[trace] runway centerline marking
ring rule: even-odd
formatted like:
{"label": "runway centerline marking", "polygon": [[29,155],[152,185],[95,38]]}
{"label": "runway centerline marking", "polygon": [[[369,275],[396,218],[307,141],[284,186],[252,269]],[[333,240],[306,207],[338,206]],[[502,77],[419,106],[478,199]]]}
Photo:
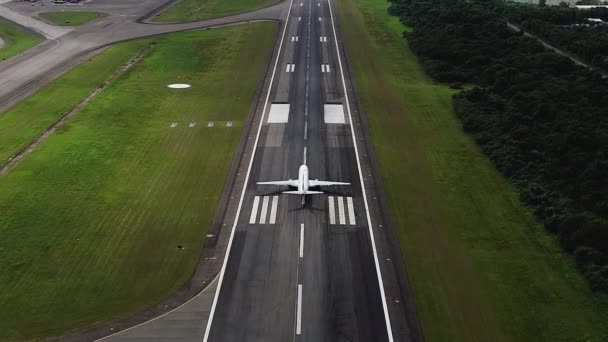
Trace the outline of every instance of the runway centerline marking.
{"label": "runway centerline marking", "polygon": [[249,222],[251,224],[255,224],[257,216],[257,212],[259,203],[259,196],[255,196],[254,199],[252,210]]}
{"label": "runway centerline marking", "polygon": [[297,313],[296,334],[299,335],[301,334],[301,329],[302,321],[301,323],[302,317],[302,284],[298,284],[298,292],[297,297],[298,295]]}
{"label": "runway centerline marking", "polygon": [[303,258],[304,250],[304,223],[302,223],[300,227],[300,238],[299,253],[299,257],[302,258]]}
{"label": "runway centerline marking", "polygon": [[389,342],[393,342],[394,341],[389,313],[386,300],[386,296],[380,267],[378,259],[377,250],[372,225],[371,216],[369,212],[369,207],[367,199],[367,194],[364,182],[362,176],[362,170],[357,143],[356,135],[353,124],[352,114],[350,108],[350,103],[348,95],[348,91],[346,86],[344,73],[336,31],[332,6],[331,0],[328,0],[328,5],[330,13],[330,17],[334,39],[335,49],[338,59],[338,63],[340,71],[342,84],[346,103],[355,154],[364,203],[366,214],[372,249],[379,287],[385,319],[386,326]]}
{"label": "runway centerline marking", "polygon": [[283,44],[289,21],[291,11],[293,4],[293,0],[291,0],[288,12],[285,21],[277,55],[263,108],[262,112],[262,116],[258,127],[251,157],[248,167],[244,185],[241,194],[234,221],[220,272],[216,291],[207,323],[203,340],[203,342],[207,342],[209,337],[214,316],[222,286],[225,273],[234,237],[246,191],[257,148],[265,114],[269,100],[272,87],[281,55]]}

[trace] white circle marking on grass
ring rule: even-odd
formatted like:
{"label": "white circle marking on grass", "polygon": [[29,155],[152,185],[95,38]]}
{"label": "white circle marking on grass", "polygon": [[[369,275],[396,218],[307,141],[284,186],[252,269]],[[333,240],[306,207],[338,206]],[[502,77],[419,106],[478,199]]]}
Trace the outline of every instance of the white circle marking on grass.
{"label": "white circle marking on grass", "polygon": [[167,86],[169,87],[167,88],[176,89],[184,89],[189,88],[192,86],[188,84],[171,84]]}

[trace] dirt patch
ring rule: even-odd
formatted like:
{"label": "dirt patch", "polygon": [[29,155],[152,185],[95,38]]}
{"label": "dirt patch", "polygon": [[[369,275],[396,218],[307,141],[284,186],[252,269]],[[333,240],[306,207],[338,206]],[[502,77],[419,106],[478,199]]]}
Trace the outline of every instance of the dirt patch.
{"label": "dirt patch", "polygon": [[151,47],[146,47],[139,52],[134,57],[106,79],[92,92],[78,103],[75,107],[65,113],[54,123],[20,151],[13,156],[5,163],[0,165],[0,176],[4,176],[20,161],[28,155],[56,131],[64,125],[72,117],[80,112],[84,108],[105,89],[117,79],[124,74],[137,63],[150,51]]}

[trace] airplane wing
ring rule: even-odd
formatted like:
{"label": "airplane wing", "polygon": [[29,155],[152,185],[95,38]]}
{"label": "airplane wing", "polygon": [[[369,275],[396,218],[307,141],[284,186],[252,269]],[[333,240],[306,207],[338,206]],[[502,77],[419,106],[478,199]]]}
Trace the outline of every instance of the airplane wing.
{"label": "airplane wing", "polygon": [[321,181],[317,180],[309,180],[309,185],[310,187],[321,186],[343,185],[350,185],[350,183],[342,182]]}
{"label": "airplane wing", "polygon": [[296,180],[286,180],[284,181],[275,181],[261,182],[257,182],[257,184],[262,185],[269,185],[286,186],[290,186],[297,187],[298,185],[298,181]]}

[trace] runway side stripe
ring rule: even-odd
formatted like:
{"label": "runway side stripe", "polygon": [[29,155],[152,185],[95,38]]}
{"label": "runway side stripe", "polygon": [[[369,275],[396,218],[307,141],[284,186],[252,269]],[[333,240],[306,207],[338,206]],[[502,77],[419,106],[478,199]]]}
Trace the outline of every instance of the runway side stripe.
{"label": "runway side stripe", "polygon": [[334,198],[333,196],[329,196],[328,199],[329,210],[329,214],[330,224],[334,225],[336,223],[335,216]]}
{"label": "runway side stripe", "polygon": [[301,323],[302,317],[302,284],[298,284],[298,296],[297,313],[296,334],[299,335],[301,334],[301,329],[302,321]]}
{"label": "runway side stripe", "polygon": [[353,201],[352,197],[347,197],[347,205],[349,220],[349,224],[351,225],[355,225],[355,218]]}
{"label": "runway side stripe", "polygon": [[338,202],[339,220],[339,224],[343,225],[346,223],[344,209],[344,198],[340,196],[339,198],[338,196]]}
{"label": "runway side stripe", "polygon": [[342,85],[344,93],[351,130],[352,140],[356,158],[359,176],[363,197],[371,243],[374,260],[382,303],[386,326],[389,342],[393,342],[394,340],[389,313],[386,300],[386,296],[380,267],[378,259],[377,251],[369,207],[367,199],[367,194],[364,182],[362,176],[362,171],[356,135],[354,128],[350,107],[350,103],[346,86],[343,68],[335,25],[331,0],[328,0],[328,4],[333,34],[335,38],[334,42],[341,76]]}
{"label": "runway side stripe", "polygon": [[259,223],[261,224],[265,224],[266,222],[267,211],[268,209],[269,196],[264,196],[263,199],[262,206]]}
{"label": "runway side stripe", "polygon": [[203,342],[207,342],[208,340],[215,312],[219,298],[228,261],[237,225],[245,195],[259,140],[263,122],[269,100],[272,87],[280,59],[283,43],[285,40],[285,36],[289,21],[291,11],[293,4],[293,0],[291,0],[288,12],[287,13],[276,58],[263,109],[260,124],[259,124],[254,143],[253,150],[246,174],[245,180],[234,221],[230,235],[227,248],[219,275],[219,278],[216,291],[207,323],[203,340]]}
{"label": "runway side stripe", "polygon": [[254,224],[256,223],[257,213],[259,202],[259,196],[255,196],[254,200],[251,214],[249,222],[250,224]]}
{"label": "runway side stripe", "polygon": [[277,210],[278,200],[278,196],[273,196],[272,204],[271,208],[269,224],[275,224],[276,220]]}

